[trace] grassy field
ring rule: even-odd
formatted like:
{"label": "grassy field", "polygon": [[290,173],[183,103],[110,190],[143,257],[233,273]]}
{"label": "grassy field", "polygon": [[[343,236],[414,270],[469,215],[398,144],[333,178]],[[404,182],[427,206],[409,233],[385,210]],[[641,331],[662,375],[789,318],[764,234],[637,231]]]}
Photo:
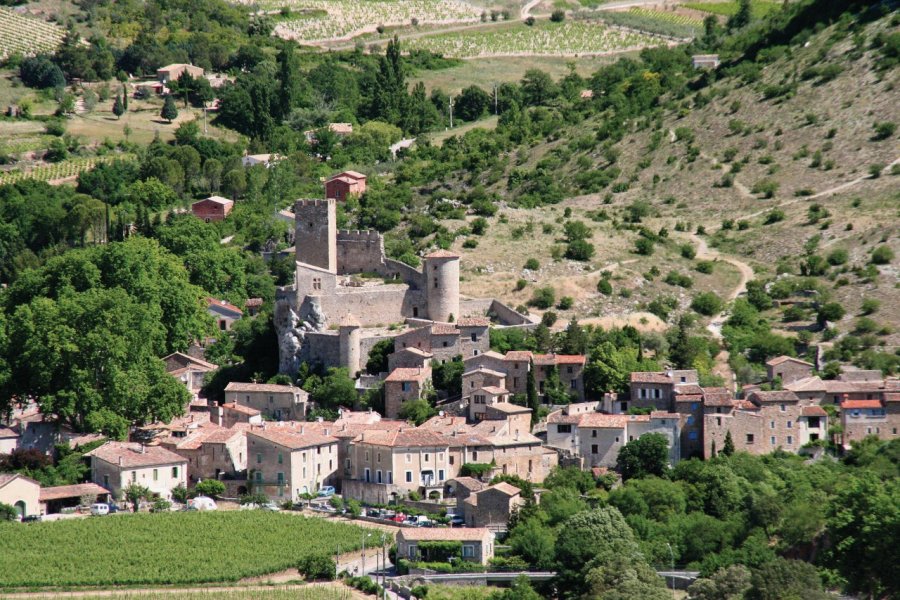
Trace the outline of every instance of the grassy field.
{"label": "grassy field", "polygon": [[351,525],[292,515],[245,511],[213,513],[124,514],[113,517],[63,521],[25,526],[18,524],[0,524],[0,587],[27,588],[51,586],[84,586],[188,584],[234,581],[292,568],[302,556],[316,553],[334,553],[338,545],[343,553],[359,547],[363,534],[374,538],[378,533]]}
{"label": "grassy field", "polygon": [[518,23],[501,24],[495,28],[455,32],[406,40],[407,47],[429,50],[449,57],[468,58],[495,56],[571,56],[605,54],[636,49],[661,43],[659,39],[648,35],[609,28],[599,22],[573,21],[558,23],[540,21],[531,27]]}
{"label": "grassy field", "polygon": [[64,33],[63,29],[57,25],[37,18],[20,14],[7,7],[0,7],[0,59],[5,59],[14,54],[20,54],[28,56],[46,52],[52,52],[61,43]]}
{"label": "grassy field", "polygon": [[215,590],[208,590],[188,592],[181,590],[150,592],[137,592],[112,595],[78,596],[83,600],[97,600],[113,598],[120,600],[172,600],[176,598],[180,600],[350,600],[354,597],[352,591],[333,585],[310,585],[303,587],[292,586],[288,589],[277,589]]}
{"label": "grassy field", "polygon": [[79,157],[51,164],[43,164],[36,167],[0,172],[0,185],[15,183],[24,179],[31,179],[50,182],[68,179],[73,179],[82,172],[91,169],[99,164],[117,159],[134,158],[131,154],[116,153],[108,155],[93,157]]}
{"label": "grassy field", "polygon": [[476,128],[488,129],[489,130],[496,128],[498,121],[498,117],[494,116],[490,116],[473,122],[463,124],[463,125],[442,131],[432,133],[428,136],[432,144],[439,146],[445,141],[452,136],[462,136],[469,131]]}
{"label": "grassy field", "polygon": [[611,56],[551,57],[499,57],[472,59],[466,60],[462,65],[446,69],[422,72],[413,77],[413,82],[422,81],[428,91],[434,88],[440,88],[449,91],[459,91],[470,85],[477,85],[487,90],[491,90],[494,83],[519,82],[527,70],[534,68],[547,72],[555,81],[568,74],[570,64],[582,77],[588,77],[604,65],[618,59],[621,55]]}
{"label": "grassy field", "polygon": [[629,10],[615,11],[604,11],[598,15],[609,24],[632,28],[651,33],[683,38],[693,37],[697,32],[701,31],[703,26],[702,19],[680,13],[657,10],[641,7],[633,7]]}
{"label": "grassy field", "polygon": [[[726,2],[692,2],[683,4],[685,7],[696,10],[724,16],[730,16],[736,13],[738,9],[738,2],[734,1]],[[780,8],[780,3],[761,0],[754,0],[751,4],[751,9],[752,15],[756,18],[764,16]]]}

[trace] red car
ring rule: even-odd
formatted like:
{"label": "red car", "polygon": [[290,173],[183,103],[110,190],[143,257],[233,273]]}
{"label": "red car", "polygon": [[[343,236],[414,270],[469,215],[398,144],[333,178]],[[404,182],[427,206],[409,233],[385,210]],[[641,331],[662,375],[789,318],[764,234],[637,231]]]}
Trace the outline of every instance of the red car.
{"label": "red car", "polygon": [[394,522],[401,523],[405,521],[407,516],[403,513],[397,513],[392,518],[391,516],[389,520]]}

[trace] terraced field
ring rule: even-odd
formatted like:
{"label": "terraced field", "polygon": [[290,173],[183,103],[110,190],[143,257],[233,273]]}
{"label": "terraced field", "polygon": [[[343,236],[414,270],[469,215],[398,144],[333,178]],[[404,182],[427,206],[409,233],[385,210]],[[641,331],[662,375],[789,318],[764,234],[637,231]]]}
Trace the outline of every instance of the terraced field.
{"label": "terraced field", "polygon": [[38,166],[28,169],[15,169],[10,171],[0,172],[0,185],[10,184],[26,179],[32,179],[42,181],[52,181],[74,177],[82,172],[90,169],[99,164],[118,159],[129,158],[133,155],[121,154],[107,156],[76,158],[56,163]]}
{"label": "terraced field", "polygon": [[351,39],[362,34],[376,31],[377,26],[392,26],[411,25],[414,21],[419,24],[433,24],[448,25],[464,23],[475,23],[480,21],[481,9],[457,0],[367,0],[361,2],[357,0],[264,0],[252,3],[264,10],[276,10],[286,7],[292,11],[307,13],[294,19],[286,19],[277,24],[275,32],[279,37],[310,43],[318,43]]}
{"label": "terraced field", "polygon": [[[737,12],[739,3],[736,1],[728,1],[726,2],[713,2],[709,3],[699,2],[695,2],[685,3],[684,6],[691,9],[723,16],[731,16]],[[756,18],[764,16],[780,8],[780,3],[761,0],[755,0],[751,2],[751,9],[752,15]]]}
{"label": "terraced field", "polygon": [[611,28],[599,22],[577,21],[554,23],[544,21],[530,27],[523,24],[516,24],[491,30],[465,31],[406,40],[407,47],[429,50],[449,57],[464,58],[503,56],[576,56],[609,54],[633,50],[662,43],[661,39],[651,35]]}
{"label": "terraced field", "polygon": [[603,20],[610,24],[639,30],[655,34],[681,38],[688,38],[692,37],[702,30],[703,24],[702,19],[683,14],[641,7],[633,7],[629,10],[623,11],[604,11],[600,15]]}
{"label": "terraced field", "polygon": [[19,54],[30,56],[41,53],[54,51],[62,41],[64,34],[64,30],[56,24],[46,22],[37,18],[21,14],[7,7],[0,7],[0,60],[5,59],[12,55]]}

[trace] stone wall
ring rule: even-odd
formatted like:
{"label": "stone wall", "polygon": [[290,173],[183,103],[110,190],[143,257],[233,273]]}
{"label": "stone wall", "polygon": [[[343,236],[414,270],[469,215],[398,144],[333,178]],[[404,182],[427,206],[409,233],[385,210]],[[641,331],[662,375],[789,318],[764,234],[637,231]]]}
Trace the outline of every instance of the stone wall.
{"label": "stone wall", "polygon": [[405,315],[412,315],[413,307],[418,306],[422,310],[425,304],[422,292],[414,290],[403,284],[396,284],[343,290],[333,295],[323,295],[320,299],[321,307],[329,323],[337,323],[346,317],[352,315],[357,318],[363,327],[384,326],[402,321]]}
{"label": "stone wall", "polygon": [[384,254],[383,237],[376,231],[364,231],[338,230],[337,235],[337,270],[339,274],[376,273],[383,275],[387,274],[384,263]]}

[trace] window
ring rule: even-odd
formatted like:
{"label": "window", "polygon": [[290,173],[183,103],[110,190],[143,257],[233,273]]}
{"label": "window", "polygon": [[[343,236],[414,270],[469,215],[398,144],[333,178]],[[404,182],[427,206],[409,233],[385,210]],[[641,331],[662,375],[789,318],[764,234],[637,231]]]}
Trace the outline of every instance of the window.
{"label": "window", "polygon": [[770,439],[770,444],[773,446],[777,445],[776,444],[776,436],[771,436]]}
{"label": "window", "polygon": [[438,480],[440,481],[444,481],[444,471],[443,469],[439,469],[438,472]]}
{"label": "window", "polygon": [[691,411],[696,411],[698,408],[698,404],[696,403],[691,403]]}
{"label": "window", "polygon": [[786,425],[788,429],[792,429],[792,421],[788,420]]}
{"label": "window", "polygon": [[811,428],[819,428],[820,426],[820,418],[818,417],[809,417],[808,420],[808,426]]}
{"label": "window", "polygon": [[443,340],[442,345],[444,348],[448,347],[448,342]]}
{"label": "window", "polygon": [[257,453],[256,458],[256,462],[257,464],[261,464],[262,462],[262,455],[261,453]]}
{"label": "window", "polygon": [[255,479],[256,483],[261,483],[262,481],[262,472],[260,471],[256,471],[255,474]]}
{"label": "window", "polygon": [[409,382],[402,382],[401,387],[403,392],[409,392],[411,388],[411,383]]}
{"label": "window", "polygon": [[104,475],[103,477],[104,487],[108,489],[109,489],[109,477],[108,475]]}
{"label": "window", "polygon": [[600,453],[598,451],[598,445],[596,444],[592,444],[591,447],[591,453],[596,455],[596,454]]}
{"label": "window", "polygon": [[475,555],[474,550],[474,546],[472,545],[463,545],[463,557],[466,558],[473,558]]}
{"label": "window", "polygon": [[721,426],[722,423],[721,418],[722,417],[716,417],[716,420],[717,426]]}
{"label": "window", "polygon": [[791,445],[793,444],[793,440],[792,436],[787,436],[787,445]]}
{"label": "window", "polygon": [[278,453],[278,461],[277,459],[278,464],[283,464],[283,457],[282,453]]}
{"label": "window", "polygon": [[440,454],[439,452],[438,459],[439,461],[443,461],[444,459],[444,455],[442,451]]}
{"label": "window", "polygon": [[377,462],[380,463],[381,461],[381,453],[379,452],[376,457]]}
{"label": "window", "polygon": [[269,395],[271,396],[269,396],[269,401],[270,403],[274,403],[274,396]]}
{"label": "window", "polygon": [[177,466],[176,467],[172,467],[172,478],[176,478],[176,480],[179,476],[179,470]]}
{"label": "window", "polygon": [[417,556],[417,547],[414,545],[410,545],[408,548],[408,556],[410,560],[415,560]]}
{"label": "window", "polygon": [[371,480],[371,473],[369,468],[365,468],[364,473],[364,481],[366,482],[370,482]]}
{"label": "window", "polygon": [[476,333],[472,333],[470,336],[471,341],[473,342],[477,342],[477,335]]}
{"label": "window", "polygon": [[620,437],[618,436],[615,437],[615,442],[618,443],[620,442]]}
{"label": "window", "polygon": [[419,312],[418,307],[413,307],[413,317],[416,318],[419,316]]}
{"label": "window", "polygon": [[387,483],[389,484],[393,484],[392,471],[387,471]]}
{"label": "window", "polygon": [[472,460],[477,463],[478,453],[477,451],[473,451],[472,454]]}
{"label": "window", "polygon": [[680,376],[680,381],[681,383],[685,383],[686,381],[686,377],[682,376],[681,378]]}
{"label": "window", "polygon": [[284,485],[284,473],[282,472],[278,472],[276,476],[278,486]]}
{"label": "window", "polygon": [[413,473],[410,471],[406,471],[405,474],[405,479],[407,483],[411,483],[413,480]]}
{"label": "window", "polygon": [[571,433],[571,425],[569,424],[558,424],[557,427],[557,432],[560,433]]}
{"label": "window", "polygon": [[346,469],[350,469],[351,467],[351,461],[348,457],[345,461],[345,467]]}
{"label": "window", "polygon": [[770,422],[770,427],[771,429],[775,429],[776,427],[775,421],[773,420],[771,421]]}
{"label": "window", "polygon": [[570,387],[571,389],[576,390],[577,388],[577,379],[571,379],[570,382]]}
{"label": "window", "polygon": [[654,397],[655,399],[659,399],[661,396],[661,390],[657,388],[655,389],[654,390]]}
{"label": "window", "polygon": [[597,431],[598,430],[594,429],[592,430],[591,431],[591,437],[596,438],[597,436]]}
{"label": "window", "polygon": [[785,412],[786,410],[786,405],[784,404],[780,404],[780,410],[781,412]]}
{"label": "window", "polygon": [[376,473],[376,482],[380,484],[381,482],[382,484],[382,472],[381,470],[377,470]]}
{"label": "window", "polygon": [[321,290],[321,278],[313,278],[312,281],[312,288],[315,290]]}
{"label": "window", "polygon": [[694,424],[694,417],[691,415],[687,417],[686,424],[689,425],[689,426]]}
{"label": "window", "polygon": [[754,434],[746,434],[746,443],[749,444],[753,444],[754,442]]}
{"label": "window", "polygon": [[516,377],[514,377],[513,380],[513,386],[514,388],[518,388],[519,384],[519,379]]}
{"label": "window", "polygon": [[157,469],[153,469],[153,474],[152,472],[153,477],[153,481],[158,481],[158,471]]}
{"label": "window", "polygon": [[568,374],[572,374],[573,372],[573,368],[570,364],[568,367],[567,365],[567,372]]}
{"label": "window", "polygon": [[647,390],[643,388],[641,388],[640,391],[640,398],[642,399],[646,399],[647,397]]}
{"label": "window", "polygon": [[436,277],[434,278],[433,279],[433,286],[434,288],[438,288],[439,286],[437,277]]}
{"label": "window", "polygon": [[694,440],[694,441],[698,439],[698,432],[696,431],[691,431],[688,436],[689,440]]}
{"label": "window", "polygon": [[409,463],[411,462],[411,455],[412,454],[408,453],[406,455],[406,462]]}
{"label": "window", "polygon": [[429,455],[430,454],[426,453],[424,455],[424,462],[429,462]]}

